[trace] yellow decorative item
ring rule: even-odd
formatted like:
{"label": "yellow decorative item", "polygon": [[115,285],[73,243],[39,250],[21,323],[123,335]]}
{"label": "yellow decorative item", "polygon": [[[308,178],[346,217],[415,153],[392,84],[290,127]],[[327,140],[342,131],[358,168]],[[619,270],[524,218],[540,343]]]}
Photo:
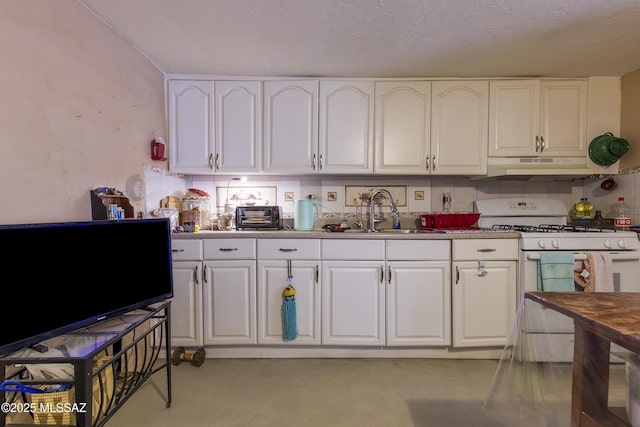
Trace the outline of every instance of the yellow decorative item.
{"label": "yellow decorative item", "polygon": [[291,286],[287,286],[284,291],[283,293],[285,297],[285,298],[290,297],[294,297],[296,292],[294,288]]}

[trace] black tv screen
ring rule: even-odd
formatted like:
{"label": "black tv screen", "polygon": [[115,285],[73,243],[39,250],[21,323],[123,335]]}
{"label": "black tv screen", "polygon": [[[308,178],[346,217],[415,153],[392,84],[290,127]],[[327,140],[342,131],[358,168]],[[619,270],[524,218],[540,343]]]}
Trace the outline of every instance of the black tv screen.
{"label": "black tv screen", "polygon": [[0,241],[4,249],[0,259],[0,270],[4,273],[1,282],[1,291],[3,327],[0,333],[0,356],[40,342],[46,339],[173,297],[170,226],[168,218],[155,219],[132,219],[109,221],[71,222],[9,225],[0,225]]}

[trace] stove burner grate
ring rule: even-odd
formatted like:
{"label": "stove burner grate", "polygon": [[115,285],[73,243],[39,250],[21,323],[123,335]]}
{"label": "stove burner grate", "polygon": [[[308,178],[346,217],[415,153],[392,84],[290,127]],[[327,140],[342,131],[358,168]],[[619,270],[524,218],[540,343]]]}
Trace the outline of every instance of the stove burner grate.
{"label": "stove burner grate", "polygon": [[529,225],[518,225],[496,224],[491,228],[502,230],[511,230],[519,232],[544,232],[555,233],[559,232],[572,233],[576,232],[580,233],[591,232],[615,232],[618,230],[605,228],[591,227],[580,225],[565,225],[551,224]]}

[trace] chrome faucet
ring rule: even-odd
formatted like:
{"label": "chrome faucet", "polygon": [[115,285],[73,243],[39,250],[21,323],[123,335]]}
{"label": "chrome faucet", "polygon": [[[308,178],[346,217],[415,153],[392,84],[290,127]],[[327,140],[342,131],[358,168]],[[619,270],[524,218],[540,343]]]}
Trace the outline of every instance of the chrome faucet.
{"label": "chrome faucet", "polygon": [[391,212],[397,212],[397,208],[391,194],[388,190],[384,189],[376,189],[372,194],[370,200],[370,218],[369,232],[375,232],[379,231],[375,229],[375,201],[377,197],[381,194],[385,194],[389,200],[390,204],[390,208]]}

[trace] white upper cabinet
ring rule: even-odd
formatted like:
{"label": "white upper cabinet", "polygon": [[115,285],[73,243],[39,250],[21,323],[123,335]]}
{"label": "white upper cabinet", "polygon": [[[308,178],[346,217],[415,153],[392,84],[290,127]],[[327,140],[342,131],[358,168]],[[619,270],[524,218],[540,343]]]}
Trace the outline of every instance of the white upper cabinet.
{"label": "white upper cabinet", "polygon": [[267,173],[281,173],[304,174],[315,172],[319,160],[317,155],[318,127],[317,116],[318,80],[302,80],[300,81],[264,81],[264,119],[263,134],[264,150],[263,171]]}
{"label": "white upper cabinet", "polygon": [[321,173],[346,173],[353,174],[373,172],[373,121],[374,99],[374,83],[370,81],[366,82],[356,81],[320,81],[319,139],[317,171]]}
{"label": "white upper cabinet", "polygon": [[481,175],[487,172],[487,157],[489,92],[488,81],[426,81],[394,82],[376,82],[376,150],[375,173],[453,175]]}
{"label": "white upper cabinet", "polygon": [[541,123],[540,132],[543,145],[542,155],[567,156],[585,156],[587,152],[587,82],[582,80],[562,81],[543,81],[541,85],[541,111],[540,115]]}
{"label": "white upper cabinet", "polygon": [[464,175],[482,175],[487,173],[488,127],[489,95],[489,81],[433,81],[432,86],[431,154],[432,158],[431,167],[431,173],[439,175],[447,174]]}
{"label": "white upper cabinet", "polygon": [[375,83],[375,173],[384,174],[424,174],[429,171],[430,159],[430,123],[431,101],[431,81],[384,81]]}
{"label": "white upper cabinet", "polygon": [[260,172],[261,124],[261,83],[257,81],[204,81],[170,80],[168,84],[168,100],[170,144],[170,169],[174,172],[193,174],[200,174],[246,172]]}
{"label": "white upper cabinet", "polygon": [[169,165],[171,172],[188,173],[211,173],[213,169],[214,131],[213,127],[214,119],[213,113],[214,103],[214,85],[212,81],[194,81],[172,80],[168,82],[169,148]]}
{"label": "white upper cabinet", "polygon": [[586,156],[587,152],[586,130],[587,122],[587,83],[583,80],[497,80],[490,82],[489,149],[489,156],[498,157],[541,156]]}
{"label": "white upper cabinet", "polygon": [[214,166],[216,172],[260,172],[261,168],[262,129],[261,110],[262,112],[261,81],[215,81],[216,112],[215,131],[215,149]]}
{"label": "white upper cabinet", "polygon": [[344,173],[353,174],[373,172],[373,83],[356,81],[269,81],[265,82],[264,120],[264,173]]}

